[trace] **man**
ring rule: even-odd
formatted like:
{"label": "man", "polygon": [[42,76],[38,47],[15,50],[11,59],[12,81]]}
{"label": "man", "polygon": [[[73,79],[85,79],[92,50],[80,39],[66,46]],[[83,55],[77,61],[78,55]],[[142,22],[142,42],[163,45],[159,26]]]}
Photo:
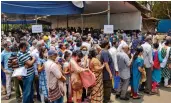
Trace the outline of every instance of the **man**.
{"label": "man", "polygon": [[118,52],[121,52],[122,50],[122,46],[127,44],[124,40],[122,35],[119,35],[118,37],[119,41],[119,45],[117,49]]}
{"label": "man", "polygon": [[91,48],[91,43],[90,45],[87,41],[87,37],[85,36],[83,36],[82,39],[82,46],[86,46],[88,48],[88,52]]}
{"label": "man", "polygon": [[[115,73],[117,77],[118,75],[118,70],[117,57],[117,51],[115,47],[116,47],[116,41],[113,41],[112,46],[109,50],[109,52],[112,57],[113,63],[114,63]],[[115,89],[114,87],[113,92],[115,92],[116,87]],[[115,82],[115,81],[114,80],[114,82]]]}
{"label": "man", "polygon": [[[35,76],[36,78],[34,80],[34,85],[36,88],[37,96],[37,100],[40,101],[39,87],[39,83],[38,72],[37,67],[38,69],[38,62],[40,50],[42,46],[42,42],[38,41],[40,42],[38,42],[35,44],[35,48],[31,53],[32,56],[36,59],[34,64]],[[37,41],[37,40],[36,39],[36,41]]]}
{"label": "man", "polygon": [[19,44],[19,48],[20,50],[18,54],[19,67],[25,67],[27,70],[27,76],[22,77],[23,83],[23,103],[33,103],[33,93],[34,95],[33,85],[34,75],[35,77],[34,65],[32,64],[34,64],[36,59],[35,58],[30,56],[30,55],[27,51],[28,44],[26,42],[22,42]]}
{"label": "man", "polygon": [[119,88],[117,89],[116,98],[120,97],[121,100],[129,100],[129,99],[126,95],[128,89],[130,77],[130,58],[128,57],[128,53],[129,49],[128,45],[123,45],[123,49],[122,47],[123,51],[122,52],[118,52],[117,56],[118,64],[119,71],[120,81]]}
{"label": "man", "polygon": [[[152,94],[150,95],[154,94],[151,92],[152,88],[152,73],[153,61],[152,50],[153,50],[151,45],[152,43],[152,37],[151,36],[147,36],[146,38],[146,42],[143,44],[142,45],[143,49],[144,53],[143,51],[144,64],[146,72],[146,75],[147,79],[145,83],[145,90],[144,92],[148,94]],[[143,86],[143,84],[141,89],[144,89]]]}
{"label": "man", "polygon": [[127,41],[127,37],[126,32],[125,34],[123,30],[120,31],[122,32],[120,32],[122,36],[124,41]]}
{"label": "man", "polygon": [[8,65],[8,59],[10,58],[11,54],[10,45],[11,47],[11,42],[10,41],[6,41],[4,42],[4,46],[5,50],[1,53],[1,65],[2,63],[1,68],[2,69],[6,76],[6,89],[7,93],[5,98],[2,99],[9,100],[11,96],[11,84],[12,72],[12,68],[9,68]]}
{"label": "man", "polygon": [[105,65],[104,69],[103,70],[103,82],[104,86],[103,84],[104,90],[104,98],[103,103],[107,103],[111,100],[110,99],[112,88],[112,80],[114,73],[114,64],[111,56],[109,52],[108,51],[109,47],[110,49],[109,41],[105,40],[103,41],[102,41],[101,45],[102,49],[101,53],[100,58],[101,63]]}
{"label": "man", "polygon": [[[18,60],[17,55],[18,53],[18,49],[17,45],[13,45],[13,47],[11,47],[11,51],[12,53],[9,59],[8,60],[8,67],[12,68],[14,70],[18,68],[19,68],[19,63],[17,62]],[[17,103],[21,103],[22,99],[21,98],[21,94],[19,86],[20,86],[23,91],[23,83],[20,77],[19,78],[15,77],[12,79],[14,79],[15,89],[15,94]]]}

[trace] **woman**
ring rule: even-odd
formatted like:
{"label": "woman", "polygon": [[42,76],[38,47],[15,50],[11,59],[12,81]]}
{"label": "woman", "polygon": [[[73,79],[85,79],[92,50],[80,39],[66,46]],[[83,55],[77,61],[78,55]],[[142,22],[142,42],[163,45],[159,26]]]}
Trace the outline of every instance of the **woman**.
{"label": "woman", "polygon": [[91,71],[95,74],[96,78],[96,83],[93,87],[88,90],[90,92],[90,96],[89,100],[90,98],[90,103],[103,103],[103,81],[102,77],[103,79],[103,74],[102,69],[104,68],[104,64],[102,67],[101,63],[96,57],[97,54],[95,50],[94,49],[89,51],[89,55],[88,56],[90,60],[90,64],[89,66]]}
{"label": "woman", "polygon": [[63,71],[65,75],[66,79],[66,93],[65,97],[67,98],[66,101],[69,102],[71,101],[69,100],[70,98],[69,99],[70,95],[70,87],[69,82],[70,84],[70,79],[69,66],[69,62],[71,57],[71,53],[70,53],[66,51],[64,55],[65,63],[64,61],[63,67]]}
{"label": "woman", "polygon": [[153,64],[152,79],[152,92],[157,93],[158,93],[157,89],[157,85],[160,83],[161,77],[161,73],[160,64],[163,60],[161,56],[161,53],[158,49],[159,45],[160,44],[156,43],[154,44],[153,45],[154,48],[153,53],[153,63],[155,64]]}
{"label": "woman", "polygon": [[171,43],[170,40],[166,40],[165,45],[161,50],[162,59],[163,57],[164,59],[161,65],[162,71],[162,77],[164,77],[164,86],[167,88],[171,88],[171,85],[168,84],[170,77],[170,72],[168,66],[169,62],[170,64],[171,59],[170,58],[171,54],[171,50],[169,46],[170,46]]}
{"label": "woman", "polygon": [[136,50],[136,51],[133,57],[132,63],[132,67],[131,74],[132,74],[131,78],[132,76],[131,80],[132,78],[131,83],[131,88],[133,99],[140,99],[140,97],[138,95],[138,90],[140,82],[141,74],[143,67],[144,61],[142,57],[143,52],[143,48],[142,47],[138,47]]}
{"label": "woman", "polygon": [[49,50],[48,53],[48,59],[44,64],[46,74],[47,80],[48,95],[48,99],[52,102],[50,103],[63,103],[64,89],[64,83],[66,80],[66,79],[62,74],[62,70],[55,62],[55,61],[57,57],[57,52],[54,50]]}
{"label": "woman", "polygon": [[41,97],[41,102],[44,103],[48,103],[48,95],[47,82],[46,75],[45,71],[44,64],[47,60],[47,56],[46,52],[47,54],[47,49],[45,48],[41,48],[39,56],[41,57],[38,59],[38,65],[39,79],[39,90]]}
{"label": "woman", "polygon": [[72,94],[74,103],[80,103],[82,100],[83,86],[81,81],[80,74],[82,72],[87,71],[90,69],[80,67],[79,64],[80,63],[82,58],[83,58],[83,55],[81,51],[79,50],[75,51],[74,51],[72,55],[72,58],[70,60],[70,68],[71,78],[71,82]]}
{"label": "woman", "polygon": [[[82,53],[84,56],[81,60],[81,67],[86,68],[90,67],[89,66],[88,52],[88,48],[86,46],[82,46],[81,49]],[[87,98],[87,94],[86,91],[88,91],[84,88],[83,88],[82,101],[87,101],[85,99]]]}

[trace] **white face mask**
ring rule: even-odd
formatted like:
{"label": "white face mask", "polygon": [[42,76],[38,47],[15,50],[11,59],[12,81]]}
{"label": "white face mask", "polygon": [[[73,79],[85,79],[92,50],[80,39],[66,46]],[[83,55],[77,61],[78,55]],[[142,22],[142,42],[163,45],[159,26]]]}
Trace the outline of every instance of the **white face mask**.
{"label": "white face mask", "polygon": [[74,42],[76,39],[76,37],[73,37]]}
{"label": "white face mask", "polygon": [[89,53],[86,51],[82,51],[83,55],[87,55]]}

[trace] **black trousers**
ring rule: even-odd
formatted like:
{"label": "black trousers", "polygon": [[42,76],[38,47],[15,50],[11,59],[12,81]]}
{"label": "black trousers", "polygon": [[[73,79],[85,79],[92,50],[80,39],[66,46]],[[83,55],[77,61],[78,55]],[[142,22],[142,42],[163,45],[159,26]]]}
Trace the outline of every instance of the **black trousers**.
{"label": "black trousers", "polygon": [[112,89],[113,88],[112,85],[112,80],[103,80],[103,90],[104,88],[103,95],[104,95],[103,98],[103,100],[104,98],[103,103],[108,103],[110,100]]}

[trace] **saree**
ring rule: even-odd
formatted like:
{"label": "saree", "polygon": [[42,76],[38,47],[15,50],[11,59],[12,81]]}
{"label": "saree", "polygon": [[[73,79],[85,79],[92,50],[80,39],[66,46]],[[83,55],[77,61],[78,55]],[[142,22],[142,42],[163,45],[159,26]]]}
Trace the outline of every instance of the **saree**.
{"label": "saree", "polygon": [[101,65],[100,61],[96,58],[92,58],[92,60],[90,62],[90,70],[95,74],[96,80],[96,84],[92,87],[90,87],[88,91],[89,91],[90,95],[90,99],[89,97],[90,100],[90,103],[103,103],[103,74],[102,70],[98,69],[100,70],[95,70],[95,66],[101,66]]}

